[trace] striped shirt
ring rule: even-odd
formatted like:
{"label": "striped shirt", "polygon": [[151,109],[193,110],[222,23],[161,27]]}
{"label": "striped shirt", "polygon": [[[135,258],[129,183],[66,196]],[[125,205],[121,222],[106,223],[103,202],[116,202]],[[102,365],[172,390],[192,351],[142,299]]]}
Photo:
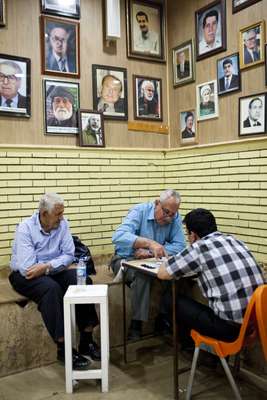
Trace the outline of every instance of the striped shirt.
{"label": "striped shirt", "polygon": [[198,240],[178,254],[169,258],[166,263],[166,267],[169,274],[179,277],[189,272],[195,272],[198,276],[198,284],[203,295],[208,299],[209,305],[216,315],[225,320],[229,320],[241,323],[248,303],[255,289],[264,283],[264,279],[262,273],[253,256],[245,244],[241,241],[236,239],[232,236],[216,231]]}

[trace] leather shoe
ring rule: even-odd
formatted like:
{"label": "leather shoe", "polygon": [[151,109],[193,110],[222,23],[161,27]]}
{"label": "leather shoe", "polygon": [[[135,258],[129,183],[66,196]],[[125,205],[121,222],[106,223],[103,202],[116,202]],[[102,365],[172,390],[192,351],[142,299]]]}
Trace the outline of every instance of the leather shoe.
{"label": "leather shoe", "polygon": [[[87,370],[91,364],[90,361],[77,352],[77,350],[76,349],[72,349],[72,358],[73,370]],[[64,349],[60,349],[57,353],[57,360],[65,364],[65,353]]]}
{"label": "leather shoe", "polygon": [[142,321],[138,320],[132,320],[130,326],[128,333],[128,338],[126,338],[130,341],[133,341],[141,339],[142,331]]}
{"label": "leather shoe", "polygon": [[96,361],[100,361],[101,359],[101,353],[100,349],[97,344],[93,341],[85,346],[84,345],[80,346],[82,345],[79,346],[79,351],[82,355],[87,356],[89,356],[92,360]]}

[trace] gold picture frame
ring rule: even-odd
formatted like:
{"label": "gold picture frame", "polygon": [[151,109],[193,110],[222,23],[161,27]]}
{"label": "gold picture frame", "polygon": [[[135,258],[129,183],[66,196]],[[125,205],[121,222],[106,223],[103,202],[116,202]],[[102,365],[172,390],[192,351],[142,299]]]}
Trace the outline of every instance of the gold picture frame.
{"label": "gold picture frame", "polygon": [[240,64],[240,69],[244,69],[252,67],[259,64],[264,63],[264,55],[265,33],[265,21],[262,20],[253,24],[244,27],[240,29],[239,34],[239,42]]}

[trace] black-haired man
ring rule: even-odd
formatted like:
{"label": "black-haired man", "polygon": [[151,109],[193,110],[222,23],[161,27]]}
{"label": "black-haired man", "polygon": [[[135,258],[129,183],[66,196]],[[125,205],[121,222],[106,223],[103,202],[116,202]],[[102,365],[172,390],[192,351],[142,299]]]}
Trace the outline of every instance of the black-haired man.
{"label": "black-haired man", "polygon": [[140,29],[139,31],[136,31],[134,41],[134,50],[153,54],[159,54],[159,34],[149,29],[149,19],[147,13],[143,12],[144,11],[139,11],[136,15],[136,19]]}
{"label": "black-haired man", "polygon": [[185,116],[185,124],[186,124],[185,128],[182,132],[182,139],[186,139],[193,138],[195,137],[195,133],[193,130],[194,120],[194,116],[192,112],[187,112]]}
{"label": "black-haired man", "polygon": [[265,283],[262,273],[253,256],[245,244],[239,240],[228,234],[224,234],[217,230],[216,220],[212,213],[206,209],[198,208],[188,213],[183,220],[187,232],[190,245],[180,253],[169,258],[159,269],[158,278],[163,279],[172,279],[172,276],[180,277],[189,272],[197,273],[198,284],[202,293],[208,300],[208,305],[204,305],[188,297],[180,295],[177,296],[177,318],[181,340],[185,346],[190,343],[190,330],[195,329],[202,334],[229,342],[234,340],[238,337],[244,314],[250,298],[257,287]]}
{"label": "black-haired man", "polygon": [[217,36],[218,23],[219,19],[219,15],[217,10],[214,9],[210,11],[204,16],[202,25],[203,31],[203,35],[202,39],[199,44],[199,54],[203,54],[217,48],[221,46],[221,40],[220,36],[221,35]]}
{"label": "black-haired man", "polygon": [[223,77],[219,79],[219,87],[220,91],[227,91],[239,88],[239,76],[234,74],[233,71],[233,63],[231,58],[226,58],[223,62],[223,67],[224,75]]}

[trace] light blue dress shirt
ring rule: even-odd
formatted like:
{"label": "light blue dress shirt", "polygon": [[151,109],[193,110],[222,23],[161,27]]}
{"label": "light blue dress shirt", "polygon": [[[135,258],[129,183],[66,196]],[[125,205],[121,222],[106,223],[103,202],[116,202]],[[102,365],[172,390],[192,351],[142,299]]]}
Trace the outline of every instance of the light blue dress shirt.
{"label": "light blue dress shirt", "polygon": [[67,221],[63,218],[57,228],[48,233],[43,230],[39,218],[39,212],[37,212],[30,217],[26,219],[18,225],[16,232],[12,250],[11,265],[10,264],[12,271],[18,271],[25,277],[28,268],[35,264],[42,263],[50,263],[53,270],[55,270],[60,267],[70,265],[74,259],[74,245]]}
{"label": "light blue dress shirt", "polygon": [[115,246],[115,252],[119,257],[127,259],[132,258],[135,251],[133,247],[134,243],[139,236],[144,237],[155,241],[163,245],[168,255],[174,255],[185,249],[185,241],[181,218],[179,214],[175,216],[170,224],[160,225],[156,222],[154,215],[155,209],[155,202],[150,202],[139,204],[130,209],[127,215],[120,226],[116,230],[112,237],[112,241]]}

